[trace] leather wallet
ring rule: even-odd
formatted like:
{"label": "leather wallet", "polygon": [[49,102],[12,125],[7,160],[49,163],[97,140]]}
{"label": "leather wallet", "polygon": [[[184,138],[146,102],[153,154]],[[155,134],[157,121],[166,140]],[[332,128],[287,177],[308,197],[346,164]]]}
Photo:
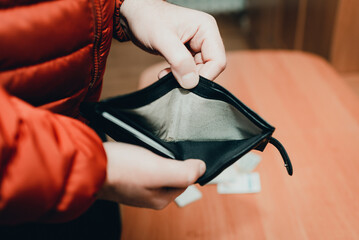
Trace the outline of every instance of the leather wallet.
{"label": "leather wallet", "polygon": [[195,88],[188,90],[181,88],[171,72],[158,81],[143,89],[133,93],[108,99],[95,103],[82,103],[81,108],[82,115],[90,121],[90,125],[98,131],[102,131],[117,141],[138,145],[142,146],[162,156],[178,160],[193,159],[202,159],[206,164],[206,173],[196,181],[201,185],[207,183],[252,149],[263,151],[268,143],[273,144],[279,151],[284,161],[288,174],[292,176],[293,170],[289,157],[281,143],[271,136],[275,129],[223,87],[200,76],[199,84]]}

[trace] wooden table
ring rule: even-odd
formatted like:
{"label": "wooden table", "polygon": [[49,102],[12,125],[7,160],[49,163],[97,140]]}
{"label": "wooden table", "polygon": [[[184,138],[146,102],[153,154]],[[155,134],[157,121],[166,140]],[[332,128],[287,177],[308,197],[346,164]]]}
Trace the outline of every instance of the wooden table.
{"label": "wooden table", "polygon": [[[270,123],[277,128],[274,134],[285,146],[292,160],[295,174],[290,178],[285,171],[280,154],[270,144],[262,154],[262,161],[256,170],[260,173],[262,191],[256,194],[218,195],[215,186],[199,187],[204,198],[183,208],[171,204],[164,210],[158,211],[128,207],[122,207],[123,225],[123,239],[128,240],[152,239],[165,240],[203,239],[207,240],[270,239],[300,240],[309,239],[359,239],[359,99],[346,85],[328,63],[314,55],[299,52],[281,51],[245,51],[228,53],[228,67],[216,81],[225,87]],[[160,66],[155,66],[142,75],[141,84],[146,85],[155,78]]]}

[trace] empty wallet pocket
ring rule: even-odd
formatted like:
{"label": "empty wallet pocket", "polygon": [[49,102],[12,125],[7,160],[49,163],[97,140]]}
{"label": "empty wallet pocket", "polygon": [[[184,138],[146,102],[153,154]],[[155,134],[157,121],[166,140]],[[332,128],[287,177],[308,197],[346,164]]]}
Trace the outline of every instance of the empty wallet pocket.
{"label": "empty wallet pocket", "polygon": [[117,141],[125,142],[145,147],[162,156],[179,160],[183,160],[191,158],[204,160],[207,167],[205,174],[196,181],[202,185],[210,181],[226,168],[252,149],[263,151],[269,141],[279,149],[284,160],[287,171],[291,175],[293,170],[287,153],[282,145],[276,140],[271,137],[275,129],[225,89],[219,85],[201,77],[198,86],[190,90],[182,89],[171,73],[150,86],[134,93],[105,100],[98,103],[86,103],[82,105],[81,110],[83,114],[95,128],[99,128]]}

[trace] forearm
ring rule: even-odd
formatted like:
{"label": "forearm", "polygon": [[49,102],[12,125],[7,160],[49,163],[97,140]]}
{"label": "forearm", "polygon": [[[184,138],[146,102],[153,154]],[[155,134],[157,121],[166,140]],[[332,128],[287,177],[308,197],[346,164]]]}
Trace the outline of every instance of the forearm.
{"label": "forearm", "polygon": [[104,182],[106,171],[106,157],[100,140],[92,130],[79,121],[42,110],[37,109],[18,99],[7,94],[4,90],[0,88],[0,99],[2,110],[0,117],[0,169],[1,173],[0,204],[0,223],[11,224],[32,221],[65,221],[75,218],[87,209],[95,199],[95,194]]}

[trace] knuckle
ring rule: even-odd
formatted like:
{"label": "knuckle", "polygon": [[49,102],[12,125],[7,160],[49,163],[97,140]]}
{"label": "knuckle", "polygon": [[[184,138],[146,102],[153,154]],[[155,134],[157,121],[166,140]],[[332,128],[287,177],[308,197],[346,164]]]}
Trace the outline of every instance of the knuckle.
{"label": "knuckle", "polygon": [[186,59],[183,55],[179,54],[176,55],[172,57],[174,58],[172,58],[170,63],[171,67],[176,68],[174,69],[179,69],[183,64],[184,61],[185,63]]}
{"label": "knuckle", "polygon": [[193,65],[194,63],[193,57],[189,54],[191,53],[183,52],[182,54],[178,53],[177,56],[174,57],[174,61],[172,65],[173,66],[179,68],[185,66],[191,65],[193,61]]}
{"label": "knuckle", "polygon": [[198,173],[193,171],[191,172],[193,173],[188,173],[187,177],[186,181],[187,179],[187,182],[184,182],[183,186],[188,186],[192,184],[196,181],[198,177]]}
{"label": "knuckle", "polygon": [[208,16],[208,21],[212,24],[217,26],[217,22],[215,18],[216,17],[211,16],[213,15],[208,15],[209,17]]}
{"label": "knuckle", "polygon": [[227,66],[227,62],[226,58],[222,58],[224,59],[220,59],[218,62],[218,67],[220,71],[220,72],[224,71]]}
{"label": "knuckle", "polygon": [[148,203],[148,207],[155,210],[161,210],[165,208],[170,202],[170,201],[166,196],[161,193],[161,191],[155,191],[150,199],[150,201]]}
{"label": "knuckle", "polygon": [[207,13],[203,13],[203,20],[208,23],[211,24],[217,25],[217,22],[215,18],[211,15]]}
{"label": "knuckle", "polygon": [[165,208],[169,203],[169,201],[161,199],[156,201],[155,201],[152,206],[153,209],[157,210],[161,210]]}

